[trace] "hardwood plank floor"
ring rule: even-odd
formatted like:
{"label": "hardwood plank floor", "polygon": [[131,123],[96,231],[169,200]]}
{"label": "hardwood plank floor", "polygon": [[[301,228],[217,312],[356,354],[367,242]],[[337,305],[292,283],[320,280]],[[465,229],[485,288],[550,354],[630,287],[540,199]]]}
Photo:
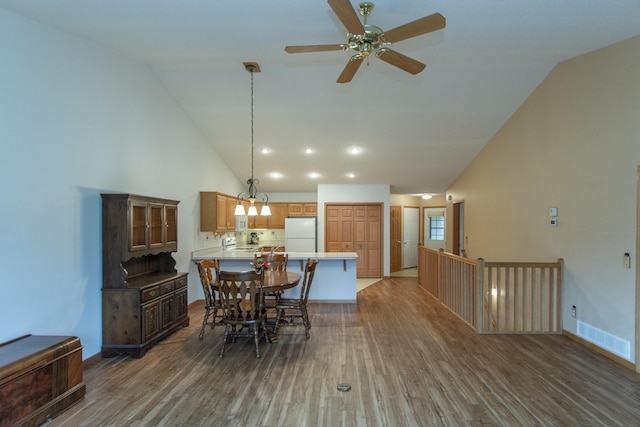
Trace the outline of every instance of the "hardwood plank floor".
{"label": "hardwood plank floor", "polygon": [[[281,328],[279,341],[271,344],[260,341],[262,357],[256,360],[252,339],[228,345],[223,359],[218,359],[223,329],[206,330],[204,340],[197,340],[203,313],[199,306],[190,310],[191,324],[152,348],[142,360],[122,356],[94,361],[83,373],[87,388],[86,398],[51,422],[51,426],[494,426],[640,426],[640,375],[561,335],[479,335],[418,287],[415,278],[396,277],[380,281],[358,293],[358,304],[311,304],[311,339],[305,340],[303,327]],[[341,392],[336,389],[339,383],[351,384],[351,392]]]}

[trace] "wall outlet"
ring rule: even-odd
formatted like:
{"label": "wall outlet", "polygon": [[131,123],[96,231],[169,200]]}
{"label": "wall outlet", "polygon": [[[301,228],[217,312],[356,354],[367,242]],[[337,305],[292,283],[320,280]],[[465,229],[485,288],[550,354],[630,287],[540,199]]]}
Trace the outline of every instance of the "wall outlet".
{"label": "wall outlet", "polygon": [[572,318],[576,318],[577,313],[577,309],[575,305],[572,305],[571,310],[571,314]]}

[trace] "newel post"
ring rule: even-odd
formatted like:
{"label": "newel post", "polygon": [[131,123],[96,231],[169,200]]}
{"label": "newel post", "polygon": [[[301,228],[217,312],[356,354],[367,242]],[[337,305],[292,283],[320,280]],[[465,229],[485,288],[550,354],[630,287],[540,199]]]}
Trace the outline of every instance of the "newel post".
{"label": "newel post", "polygon": [[485,283],[485,275],[484,270],[485,266],[485,262],[483,258],[478,258],[477,261],[476,288],[475,286],[476,298],[476,314],[477,312],[476,327],[477,331],[480,335],[484,330],[484,320],[485,312],[484,307]]}

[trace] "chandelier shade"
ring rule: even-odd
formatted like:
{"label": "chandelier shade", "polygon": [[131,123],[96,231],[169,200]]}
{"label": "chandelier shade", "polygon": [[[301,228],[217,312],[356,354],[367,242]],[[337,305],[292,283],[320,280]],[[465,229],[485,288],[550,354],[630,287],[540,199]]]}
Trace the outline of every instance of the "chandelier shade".
{"label": "chandelier shade", "polygon": [[[267,194],[263,192],[259,192],[256,185],[259,184],[259,180],[254,178],[254,89],[253,76],[254,72],[260,72],[259,64],[252,62],[242,63],[250,74],[251,78],[251,135],[250,139],[251,145],[251,178],[247,180],[248,188],[247,192],[242,192],[237,195],[237,204],[235,210],[235,215],[242,215],[255,216],[259,214],[255,205],[256,201],[264,202],[259,215],[266,216],[271,215],[270,208],[268,204],[269,199]],[[245,208],[243,201],[249,201],[248,211],[245,214]]]}

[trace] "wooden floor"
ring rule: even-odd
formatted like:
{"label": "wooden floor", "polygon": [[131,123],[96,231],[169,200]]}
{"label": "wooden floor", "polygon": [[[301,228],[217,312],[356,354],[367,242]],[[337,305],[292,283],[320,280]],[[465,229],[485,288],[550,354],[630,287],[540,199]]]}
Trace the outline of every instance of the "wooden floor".
{"label": "wooden floor", "polygon": [[[358,304],[314,304],[311,308],[311,337],[307,342],[302,328],[282,328],[278,343],[268,344],[261,340],[262,359],[255,359],[253,343],[248,340],[227,345],[225,358],[219,359],[222,329],[207,330],[203,341],[197,340],[202,316],[199,306],[190,311],[191,325],[152,348],[142,360],[123,357],[96,360],[84,371],[87,393],[85,400],[53,420],[52,426],[439,426],[640,426],[640,375],[560,335],[477,335],[472,329],[417,287],[415,278],[384,279],[358,293]],[[352,388],[347,393],[336,390],[339,383],[349,383]]]}

